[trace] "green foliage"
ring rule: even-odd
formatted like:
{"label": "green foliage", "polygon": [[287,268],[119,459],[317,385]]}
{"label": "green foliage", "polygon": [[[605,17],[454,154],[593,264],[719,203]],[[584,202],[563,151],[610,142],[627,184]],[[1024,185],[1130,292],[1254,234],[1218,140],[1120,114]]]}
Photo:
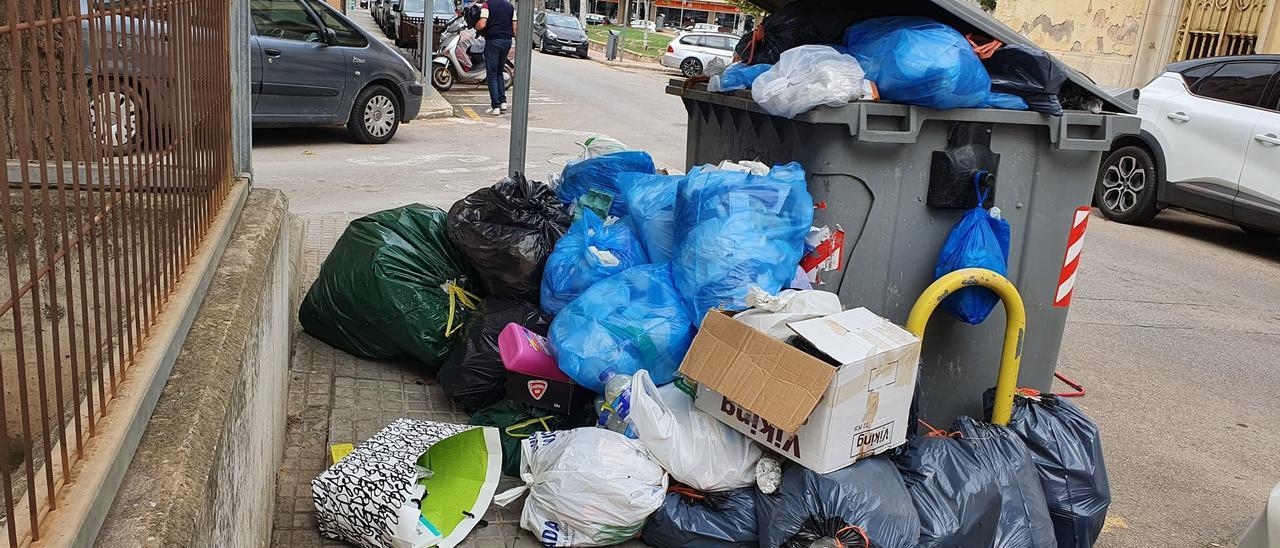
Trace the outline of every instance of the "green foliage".
{"label": "green foliage", "polygon": [[[725,0],[730,4],[735,6],[745,14],[749,15],[760,16],[766,15],[766,12],[748,0]],[[994,0],[983,0],[986,1],[990,1],[994,2]]]}

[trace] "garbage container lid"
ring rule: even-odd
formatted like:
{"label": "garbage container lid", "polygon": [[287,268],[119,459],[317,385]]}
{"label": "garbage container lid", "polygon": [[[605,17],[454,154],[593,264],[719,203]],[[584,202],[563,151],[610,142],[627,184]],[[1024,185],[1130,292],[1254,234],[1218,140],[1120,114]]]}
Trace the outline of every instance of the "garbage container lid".
{"label": "garbage container lid", "polygon": [[[952,26],[962,33],[978,32],[1008,44],[1017,44],[1038,48],[1036,44],[999,21],[968,0],[902,0],[895,2],[849,2],[849,9],[857,11],[860,18],[867,18],[896,15],[914,15],[928,17]],[[1075,70],[1053,56],[1054,61],[1065,69],[1068,79],[1059,96],[1065,97],[1082,97],[1101,100],[1103,111],[1130,114],[1136,113],[1134,106],[1101,88],[1087,76]],[[800,0],[747,0],[768,12],[776,12],[784,6]]]}

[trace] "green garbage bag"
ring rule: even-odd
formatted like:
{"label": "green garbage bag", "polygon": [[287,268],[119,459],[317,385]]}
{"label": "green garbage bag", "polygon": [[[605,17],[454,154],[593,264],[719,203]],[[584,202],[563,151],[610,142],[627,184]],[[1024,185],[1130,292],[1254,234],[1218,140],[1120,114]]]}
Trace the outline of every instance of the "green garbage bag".
{"label": "green garbage bag", "polygon": [[508,399],[504,400],[478,411],[470,417],[469,425],[494,427],[499,431],[502,450],[502,471],[506,476],[519,477],[520,469],[520,442],[536,432],[568,429],[578,425],[571,424],[568,417]]}
{"label": "green garbage bag", "polygon": [[410,356],[429,365],[438,366],[450,352],[450,340],[463,326],[478,300],[470,291],[470,281],[476,279],[467,264],[446,237],[446,213],[437,208],[419,203],[371,214],[351,222],[322,265],[318,276],[300,306],[299,321],[306,332],[327,343],[354,355],[376,359]]}

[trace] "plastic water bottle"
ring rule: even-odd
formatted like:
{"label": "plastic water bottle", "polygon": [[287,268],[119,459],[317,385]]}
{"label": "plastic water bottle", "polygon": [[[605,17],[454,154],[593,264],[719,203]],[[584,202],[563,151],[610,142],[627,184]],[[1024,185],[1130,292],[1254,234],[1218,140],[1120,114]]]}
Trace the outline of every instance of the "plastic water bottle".
{"label": "plastic water bottle", "polygon": [[615,373],[612,369],[608,369],[601,373],[599,378],[605,387],[604,404],[601,408],[597,426],[621,433],[632,438],[637,438],[627,418],[629,411],[631,392],[631,375]]}

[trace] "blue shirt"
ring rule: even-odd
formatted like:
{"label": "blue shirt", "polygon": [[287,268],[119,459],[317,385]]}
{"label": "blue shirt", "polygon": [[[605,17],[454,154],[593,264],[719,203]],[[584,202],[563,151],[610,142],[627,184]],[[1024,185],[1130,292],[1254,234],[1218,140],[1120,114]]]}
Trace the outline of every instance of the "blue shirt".
{"label": "blue shirt", "polygon": [[507,0],[489,0],[482,5],[481,18],[487,20],[485,27],[481,33],[486,39],[514,39],[515,6]]}

